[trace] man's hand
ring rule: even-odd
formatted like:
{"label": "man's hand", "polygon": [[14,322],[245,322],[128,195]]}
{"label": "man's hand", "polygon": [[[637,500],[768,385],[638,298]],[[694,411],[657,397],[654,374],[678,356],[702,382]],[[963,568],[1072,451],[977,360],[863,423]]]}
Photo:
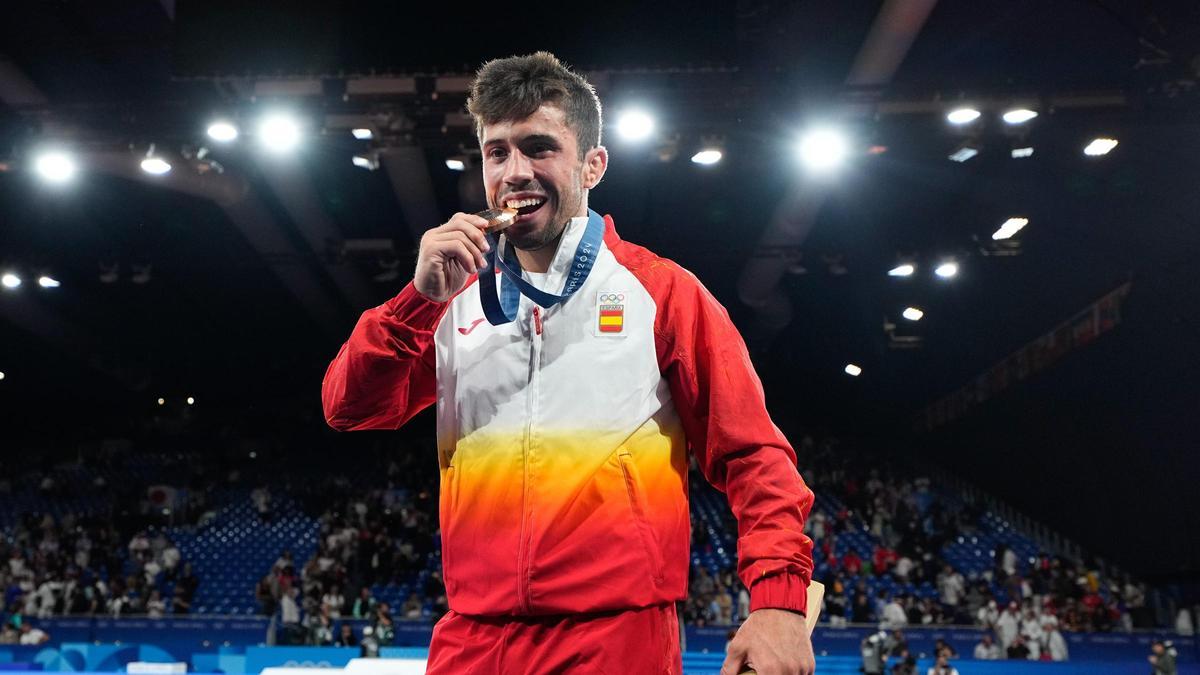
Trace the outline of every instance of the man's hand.
{"label": "man's hand", "polygon": [[719,675],[738,675],[751,667],[759,675],[813,675],[815,668],[815,659],[804,615],[786,610],[764,608],[752,611],[729,645],[727,655]]}
{"label": "man's hand", "polygon": [[413,282],[415,290],[427,299],[437,302],[447,301],[462,288],[471,274],[483,269],[486,265],[484,254],[490,249],[483,231],[487,224],[487,219],[470,214],[456,213],[448,222],[426,232],[421,239]]}

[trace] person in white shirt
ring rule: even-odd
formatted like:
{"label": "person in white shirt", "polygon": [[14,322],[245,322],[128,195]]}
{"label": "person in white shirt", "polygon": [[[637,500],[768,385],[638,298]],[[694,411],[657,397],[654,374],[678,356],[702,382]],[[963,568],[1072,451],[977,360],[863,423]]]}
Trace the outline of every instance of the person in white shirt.
{"label": "person in white shirt", "polygon": [[34,627],[27,622],[23,622],[21,626],[21,633],[19,641],[19,645],[39,645],[48,642],[50,638],[48,634],[39,628]]}
{"label": "person in white shirt", "polygon": [[1049,653],[1051,661],[1066,661],[1069,657],[1067,643],[1055,624],[1051,622],[1046,622],[1043,624],[1041,648],[1042,653]]}
{"label": "person in white shirt", "polygon": [[978,660],[999,660],[1002,655],[1001,649],[993,640],[991,634],[985,634],[979,643],[975,646],[974,653],[974,658]]}
{"label": "person in white shirt", "polygon": [[985,628],[991,629],[994,628],[996,623],[999,618],[999,611],[995,600],[990,600],[987,604],[981,607],[977,612],[976,616],[977,624]]}
{"label": "person in white shirt", "polygon": [[894,597],[884,606],[881,617],[881,626],[885,629],[890,630],[900,628],[904,628],[908,624],[907,616],[903,607],[900,603],[897,598]]}
{"label": "person in white shirt", "polygon": [[1006,649],[1015,639],[1019,632],[1019,616],[1016,603],[1011,601],[996,621],[996,631],[1002,648]]}
{"label": "person in white shirt", "polygon": [[340,593],[339,589],[336,585],[331,587],[329,592],[325,594],[322,599],[322,605],[328,609],[331,618],[336,619],[340,618],[342,608],[346,602],[344,596]]}
{"label": "person in white shirt", "polygon": [[928,669],[927,674],[930,675],[958,675],[958,671],[953,666],[948,663],[948,658],[944,655],[938,656],[935,665]]}
{"label": "person in white shirt", "polygon": [[940,596],[942,603],[956,608],[965,589],[965,580],[961,575],[948,565],[945,565],[943,572],[938,578],[938,587]]}
{"label": "person in white shirt", "polygon": [[296,588],[292,587],[283,597],[280,602],[281,612],[281,620],[284,625],[298,625],[300,622],[300,608],[296,600],[298,592]]}

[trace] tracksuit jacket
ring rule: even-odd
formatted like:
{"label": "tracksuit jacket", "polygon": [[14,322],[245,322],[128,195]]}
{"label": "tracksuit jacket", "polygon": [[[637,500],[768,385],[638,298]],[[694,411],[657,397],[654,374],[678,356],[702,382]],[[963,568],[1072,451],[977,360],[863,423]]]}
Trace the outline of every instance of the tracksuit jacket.
{"label": "tracksuit jacket", "polygon": [[[704,476],[727,495],[738,524],[738,574],[751,593],[751,610],[769,607],[805,612],[813,543],[802,531],[814,497],[798,473],[794,451],[766,412],[763,390],[741,338],[724,309],[691,273],[643,248],[620,240],[608,215],[602,247],[582,288],[568,299],[545,310],[522,295],[516,321],[495,327],[483,318],[476,276],[449,302],[430,302],[409,284],[395,298],[364,313],[328,369],[322,388],[327,423],[338,430],[397,429],[428,405],[437,404],[443,570],[450,608],[465,615],[522,616],[591,613],[673,603],[686,597],[689,567],[688,448],[696,457]],[[536,285],[553,292],[561,288],[588,219],[570,221],[547,274],[528,276]]]}

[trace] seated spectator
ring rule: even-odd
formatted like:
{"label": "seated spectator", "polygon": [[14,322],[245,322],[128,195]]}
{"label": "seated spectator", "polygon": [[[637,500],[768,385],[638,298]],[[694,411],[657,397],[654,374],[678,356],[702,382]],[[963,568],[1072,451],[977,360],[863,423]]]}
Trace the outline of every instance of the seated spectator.
{"label": "seated spectator", "polygon": [[1008,647],[1006,651],[1008,660],[1029,660],[1031,652],[1026,645],[1023,636],[1017,635]]}
{"label": "seated spectator", "polygon": [[1041,642],[1039,650],[1043,660],[1060,661],[1066,661],[1069,657],[1068,647],[1065,640],[1054,621],[1047,620],[1043,623]]}
{"label": "seated spectator", "polygon": [[329,610],[327,606],[323,606],[318,614],[311,617],[309,621],[309,631],[308,644],[315,646],[332,646],[334,642],[333,622]]}
{"label": "seated spectator", "polygon": [[20,629],[19,645],[40,645],[49,641],[50,637],[47,633],[39,628],[35,627],[27,621],[22,621]]}
{"label": "seated spectator", "polygon": [[851,621],[858,623],[876,623],[876,615],[865,593],[860,593],[855,594],[851,615]]}
{"label": "seated spectator", "polygon": [[948,658],[944,655],[942,655],[937,657],[935,664],[927,671],[927,675],[958,675],[958,671],[949,663]]}
{"label": "seated spectator", "polygon": [[842,557],[841,566],[845,573],[849,576],[856,576],[862,571],[862,560],[852,548]]}
{"label": "seated spectator", "polygon": [[374,636],[379,646],[389,646],[393,643],[394,637],[394,627],[389,607],[387,603],[380,603],[377,609],[373,624],[374,628]]}
{"label": "seated spectator", "polygon": [[974,653],[974,658],[978,660],[997,660],[1001,658],[1001,651],[999,645],[995,644],[994,640],[990,634],[984,634],[979,643],[975,646]]}
{"label": "seated spectator", "polygon": [[357,647],[359,643],[353,631],[353,627],[348,623],[342,623],[339,634],[335,642],[335,646],[342,647]]}
{"label": "seated spectator", "polygon": [[938,638],[935,642],[933,653],[937,656],[944,656],[949,659],[958,658],[958,654],[954,648],[942,638]]}
{"label": "seated spectator", "polygon": [[360,589],[359,597],[355,601],[352,610],[352,616],[356,619],[367,619],[374,616],[377,608],[377,603],[368,587],[365,586]]}
{"label": "seated spectator", "polygon": [[881,626],[886,629],[893,629],[902,628],[908,625],[908,618],[904,608],[897,597],[893,597],[884,607],[882,614],[880,618]]}
{"label": "seated spectator", "polygon": [[892,666],[891,675],[916,675],[917,669],[916,658],[905,648],[897,654],[897,662]]}
{"label": "seated spectator", "polygon": [[328,608],[329,615],[334,619],[340,618],[342,609],[345,603],[345,599],[337,585],[332,585],[328,593],[324,594],[321,603],[323,607]]}
{"label": "seated spectator", "polygon": [[165,615],[166,605],[159,591],[156,589],[151,592],[151,595],[146,604],[146,611],[150,618],[161,618]]}
{"label": "seated spectator", "polygon": [[172,601],[172,613],[178,615],[190,613],[191,608],[191,604],[184,586],[176,584]]}
{"label": "seated spectator", "polygon": [[410,619],[421,618],[423,608],[422,603],[419,597],[416,593],[412,593],[402,607],[401,612],[404,617]]}

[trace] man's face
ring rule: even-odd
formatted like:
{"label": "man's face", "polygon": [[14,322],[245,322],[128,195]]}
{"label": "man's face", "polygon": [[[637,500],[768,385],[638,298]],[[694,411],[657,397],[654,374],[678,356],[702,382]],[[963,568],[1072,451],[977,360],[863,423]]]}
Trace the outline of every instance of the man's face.
{"label": "man's face", "polygon": [[556,242],[570,218],[586,215],[585,194],[599,179],[595,169],[597,161],[601,175],[607,158],[602,148],[592,148],[581,160],[575,132],[566,123],[565,113],[557,106],[546,104],[523,120],[497,122],[483,127],[480,136],[483,159],[483,176],[487,202],[493,209],[520,204],[517,221],[505,231],[506,238],[520,249],[536,250]]}

